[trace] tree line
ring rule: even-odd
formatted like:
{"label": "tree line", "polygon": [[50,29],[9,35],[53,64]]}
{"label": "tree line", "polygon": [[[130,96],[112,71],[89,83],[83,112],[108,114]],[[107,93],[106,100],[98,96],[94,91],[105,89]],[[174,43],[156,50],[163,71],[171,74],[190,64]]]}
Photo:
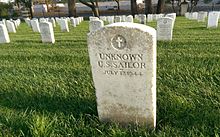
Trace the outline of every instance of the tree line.
{"label": "tree line", "polygon": [[[91,10],[94,16],[99,17],[100,13],[99,12],[99,2],[104,1],[113,1],[111,0],[61,0],[61,2],[68,3],[68,6],[69,16],[73,16],[75,17],[77,16],[76,7],[76,3],[79,2],[91,8]],[[173,10],[173,12],[179,12],[175,9],[180,10],[181,4],[187,1],[182,2],[182,0],[158,0],[156,11],[157,14],[162,13],[164,12],[165,4],[166,3],[168,2],[171,3]],[[20,5],[24,5],[25,7],[29,8],[31,17],[33,17],[32,9],[33,1],[34,0],[15,0],[15,4],[17,5],[18,9]],[[145,8],[145,14],[151,14],[153,13],[153,9],[152,0],[144,0]],[[130,0],[130,5],[131,13],[133,16],[138,13],[137,0]],[[199,0],[190,0],[189,3],[190,1],[189,11],[193,11],[193,9],[197,4]],[[116,8],[117,14],[120,12],[120,0],[112,0],[115,1],[117,4],[117,10]],[[53,2],[55,0],[45,0],[45,2],[47,6]],[[1,9],[0,11],[1,13]]]}

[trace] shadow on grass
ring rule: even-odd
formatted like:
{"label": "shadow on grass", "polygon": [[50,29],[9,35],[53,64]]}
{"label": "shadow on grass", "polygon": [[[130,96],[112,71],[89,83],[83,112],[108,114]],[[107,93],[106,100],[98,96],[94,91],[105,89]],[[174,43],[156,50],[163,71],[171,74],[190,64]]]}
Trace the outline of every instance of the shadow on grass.
{"label": "shadow on grass", "polygon": [[84,98],[77,96],[70,96],[66,97],[54,95],[38,94],[29,94],[22,92],[10,91],[12,92],[4,91],[0,94],[0,106],[3,106],[12,109],[20,110],[25,111],[26,109],[33,110],[37,112],[44,113],[42,112],[56,113],[56,112],[60,113],[60,112],[66,115],[68,115],[73,114],[76,118],[80,116],[82,114],[86,114],[97,115],[96,104],[96,100],[91,97],[84,97]]}
{"label": "shadow on grass", "polygon": [[188,28],[186,29],[193,30],[207,30],[207,27],[205,26],[201,27],[194,27]]}
{"label": "shadow on grass", "polygon": [[42,44],[41,40],[40,39],[38,40],[30,40],[24,39],[26,40],[13,40],[13,42],[20,43],[31,43],[32,44],[33,43],[38,44]]}
{"label": "shadow on grass", "polygon": [[157,112],[157,129],[162,130],[166,126],[179,129],[178,131],[180,131],[184,134],[189,131],[193,129],[197,129],[203,132],[204,136],[205,134],[209,135],[214,136],[216,135],[214,134],[216,129],[219,125],[220,120],[219,111],[218,106],[211,105],[211,103],[209,102],[200,104],[199,102],[195,102],[192,106],[190,103],[184,103],[179,101],[168,94],[162,93],[164,94],[160,94],[159,98],[157,101],[157,107],[158,105]]}

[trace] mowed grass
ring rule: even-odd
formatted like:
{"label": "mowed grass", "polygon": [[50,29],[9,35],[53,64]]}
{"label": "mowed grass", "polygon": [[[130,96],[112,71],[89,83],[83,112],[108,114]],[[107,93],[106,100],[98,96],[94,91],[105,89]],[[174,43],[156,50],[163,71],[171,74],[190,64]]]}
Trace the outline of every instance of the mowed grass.
{"label": "mowed grass", "polygon": [[[206,29],[206,23],[188,20],[183,17],[177,17],[174,30],[173,41],[169,42],[157,42],[157,126],[155,130],[150,130],[145,127],[135,127],[133,126],[123,127],[115,123],[103,123],[98,120],[95,92],[95,89],[93,84],[87,48],[86,36],[88,32],[88,21],[84,21],[76,28],[70,27],[70,32],[60,32],[58,25],[55,29],[56,44],[45,44],[41,43],[40,34],[34,32],[24,23],[19,27],[16,34],[10,34],[11,44],[0,44],[0,136],[31,136],[35,137],[58,136],[83,136],[87,137],[98,136],[112,136],[116,137],[143,136],[164,136],[168,137],[175,136],[193,136],[197,137],[202,136],[214,136],[218,137],[220,133],[220,46],[220,28],[214,29]],[[147,24],[155,28],[156,23],[154,22]]]}

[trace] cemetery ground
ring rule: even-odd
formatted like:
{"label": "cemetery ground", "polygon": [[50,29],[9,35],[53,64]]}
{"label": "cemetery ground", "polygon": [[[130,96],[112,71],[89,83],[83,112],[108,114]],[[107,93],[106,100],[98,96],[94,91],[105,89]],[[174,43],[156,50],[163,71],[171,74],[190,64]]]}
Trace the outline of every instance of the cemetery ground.
{"label": "cemetery ground", "polygon": [[[54,136],[113,136],[117,137],[140,136],[165,136],[169,137],[174,136],[218,136],[220,133],[220,58],[220,28],[214,29],[206,29],[206,23],[188,20],[183,17],[177,17],[175,24],[172,41],[167,42],[157,41],[157,125],[155,130],[150,130],[145,127],[138,127],[132,126],[122,127],[115,123],[103,123],[99,122],[98,118],[94,85],[93,86],[92,77],[87,46],[88,21],[84,21],[76,28],[70,27],[70,32],[61,32],[58,26],[55,29],[55,34],[56,44],[42,44],[40,34],[34,32],[23,22],[15,34],[10,33],[11,44],[0,44],[0,132],[0,136],[33,136],[37,137]],[[149,26],[156,27],[156,22],[148,23]]]}

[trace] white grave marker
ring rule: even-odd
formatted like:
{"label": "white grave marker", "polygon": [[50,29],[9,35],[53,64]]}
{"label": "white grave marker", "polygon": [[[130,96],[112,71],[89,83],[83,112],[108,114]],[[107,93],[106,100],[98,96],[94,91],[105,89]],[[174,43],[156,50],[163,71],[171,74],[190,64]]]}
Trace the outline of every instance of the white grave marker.
{"label": "white grave marker", "polygon": [[153,28],[140,24],[123,22],[121,23],[115,23],[88,34],[88,44],[90,61],[92,68],[93,79],[95,86],[99,119],[102,121],[112,121],[123,124],[133,123],[134,124],[145,125],[149,127],[154,128],[156,124],[156,32]]}
{"label": "white grave marker", "polygon": [[207,28],[217,28],[218,26],[219,13],[217,12],[209,12],[208,17],[208,21]]}
{"label": "white grave marker", "polygon": [[10,40],[6,26],[4,24],[0,24],[0,43],[9,43],[10,41]]}
{"label": "white grave marker", "polygon": [[71,17],[70,20],[72,26],[75,27],[76,27],[76,21],[74,17]]}
{"label": "white grave marker", "polygon": [[173,19],[169,17],[161,17],[163,18],[159,18],[157,21],[157,40],[172,40],[173,29],[174,25],[174,19]]}
{"label": "white grave marker", "polygon": [[53,27],[52,23],[48,22],[42,22],[38,25],[40,25],[41,38],[43,43],[55,43],[55,39],[54,34]]}
{"label": "white grave marker", "polygon": [[69,29],[67,19],[61,19],[60,22],[61,31],[64,32],[69,32]]}
{"label": "white grave marker", "polygon": [[11,21],[7,20],[6,23],[6,25],[8,32],[16,33],[16,29],[14,23]]}
{"label": "white grave marker", "polygon": [[115,16],[114,18],[114,22],[122,22],[121,16]]}
{"label": "white grave marker", "polygon": [[90,21],[89,24],[89,28],[90,32],[95,31],[103,27],[104,26],[104,22],[101,20],[93,20],[95,21]]}
{"label": "white grave marker", "polygon": [[146,24],[146,15],[142,14],[139,15],[139,20],[141,24]]}
{"label": "white grave marker", "polygon": [[32,30],[35,32],[40,32],[40,30],[38,20],[34,19],[32,20],[31,21]]}
{"label": "white grave marker", "polygon": [[133,23],[133,17],[134,16],[130,15],[126,17],[126,22],[130,22]]}
{"label": "white grave marker", "polygon": [[206,14],[206,12],[201,12],[203,11],[199,12],[198,11],[198,16],[197,21],[200,22],[205,22]]}

